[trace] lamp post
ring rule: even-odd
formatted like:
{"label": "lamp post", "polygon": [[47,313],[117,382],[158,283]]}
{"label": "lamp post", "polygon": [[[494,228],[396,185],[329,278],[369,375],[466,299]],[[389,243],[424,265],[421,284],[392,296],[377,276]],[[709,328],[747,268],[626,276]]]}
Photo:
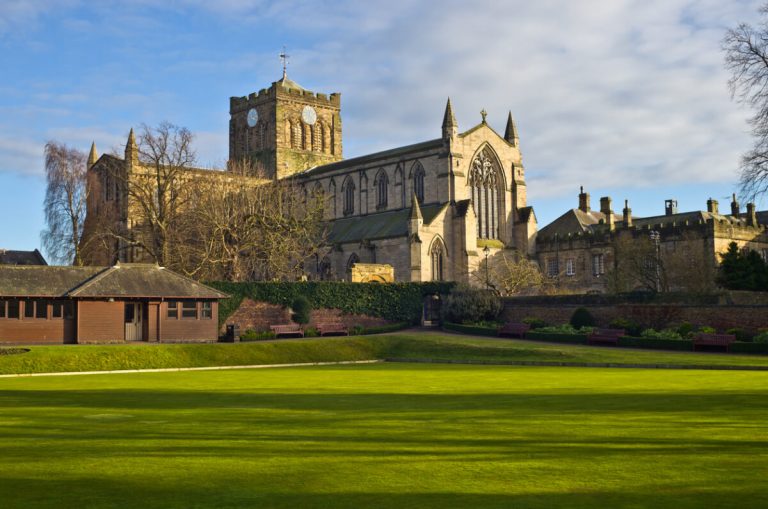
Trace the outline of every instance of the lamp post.
{"label": "lamp post", "polygon": [[488,261],[488,257],[490,252],[490,248],[486,245],[483,250],[483,251],[485,255],[485,275],[486,289],[489,289],[489,276]]}
{"label": "lamp post", "polygon": [[661,291],[660,261],[660,232],[654,230],[649,233],[650,240],[654,243],[655,261],[655,281],[656,291],[659,292]]}

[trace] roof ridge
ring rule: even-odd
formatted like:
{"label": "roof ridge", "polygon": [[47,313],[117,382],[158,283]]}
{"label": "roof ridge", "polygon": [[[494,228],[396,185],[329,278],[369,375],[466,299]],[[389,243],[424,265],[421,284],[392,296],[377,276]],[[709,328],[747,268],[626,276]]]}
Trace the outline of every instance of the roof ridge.
{"label": "roof ridge", "polygon": [[102,279],[109,273],[115,269],[114,265],[111,267],[106,267],[101,271],[97,273],[91,277],[83,281],[78,285],[72,289],[71,288],[65,295],[72,296],[76,296],[89,286]]}

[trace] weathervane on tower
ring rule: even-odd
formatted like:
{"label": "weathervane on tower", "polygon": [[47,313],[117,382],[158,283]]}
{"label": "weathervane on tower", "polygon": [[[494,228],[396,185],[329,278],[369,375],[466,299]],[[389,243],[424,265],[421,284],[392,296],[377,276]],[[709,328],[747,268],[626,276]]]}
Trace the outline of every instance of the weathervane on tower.
{"label": "weathervane on tower", "polygon": [[279,55],[280,60],[281,58],[283,69],[283,79],[287,79],[287,61],[289,57],[289,56],[286,52],[286,48],[284,45],[282,51]]}

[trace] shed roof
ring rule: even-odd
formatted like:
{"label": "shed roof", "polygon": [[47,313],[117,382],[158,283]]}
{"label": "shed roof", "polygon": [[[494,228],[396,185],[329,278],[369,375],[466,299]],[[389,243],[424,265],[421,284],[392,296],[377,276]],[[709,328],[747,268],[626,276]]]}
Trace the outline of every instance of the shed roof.
{"label": "shed roof", "polygon": [[212,299],[227,298],[226,294],[164,268],[149,264],[118,264],[112,267],[59,267],[25,266],[0,266],[0,295],[4,296],[105,298],[113,297],[136,298],[140,297],[159,298],[189,298]]}
{"label": "shed roof", "polygon": [[8,250],[0,249],[0,265],[47,265],[47,263],[40,252],[36,249],[32,251]]}

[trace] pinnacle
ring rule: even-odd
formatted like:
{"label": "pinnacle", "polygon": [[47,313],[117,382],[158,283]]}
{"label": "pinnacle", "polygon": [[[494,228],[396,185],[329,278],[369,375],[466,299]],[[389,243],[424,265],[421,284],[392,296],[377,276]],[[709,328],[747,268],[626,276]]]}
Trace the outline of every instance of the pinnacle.
{"label": "pinnacle", "polygon": [[423,217],[420,208],[418,200],[415,193],[412,196],[412,203],[411,212],[409,218],[411,220],[417,219],[419,220],[423,220]]}
{"label": "pinnacle", "polygon": [[445,111],[444,118],[442,126],[444,128],[453,127],[457,127],[457,123],[452,107],[451,103],[450,98],[448,98]]}
{"label": "pinnacle", "polygon": [[516,126],[510,110],[508,117],[504,136],[505,140],[514,146],[518,145],[517,144],[518,136]]}
{"label": "pinnacle", "polygon": [[95,142],[92,142],[92,144],[89,155],[87,163],[89,167],[92,166],[96,162],[98,158],[98,154],[96,149]]}

